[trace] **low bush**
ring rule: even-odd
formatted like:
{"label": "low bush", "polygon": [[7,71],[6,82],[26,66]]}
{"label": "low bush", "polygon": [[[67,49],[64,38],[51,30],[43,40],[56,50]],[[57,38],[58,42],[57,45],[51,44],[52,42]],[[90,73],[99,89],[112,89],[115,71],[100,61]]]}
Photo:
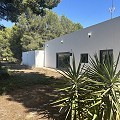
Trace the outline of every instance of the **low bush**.
{"label": "low bush", "polygon": [[2,66],[0,62],[0,80],[7,79],[9,76],[8,69],[7,68]]}
{"label": "low bush", "polygon": [[120,80],[119,75],[120,77],[120,71],[116,70],[119,62],[120,53],[115,63],[113,60],[113,58],[111,59],[108,54],[106,59],[101,63],[96,54],[93,59],[90,56],[90,64],[86,66],[80,62],[77,68],[76,68],[74,55],[73,54],[73,59],[72,66],[68,66],[70,67],[66,71],[62,71],[61,73],[69,82],[67,83],[69,83],[68,87],[59,90],[57,90],[61,92],[61,95],[59,99],[51,103],[51,105],[55,107],[60,106],[59,115],[60,113],[59,118],[62,120],[120,120],[120,101],[119,103],[120,96],[119,98],[120,92]]}

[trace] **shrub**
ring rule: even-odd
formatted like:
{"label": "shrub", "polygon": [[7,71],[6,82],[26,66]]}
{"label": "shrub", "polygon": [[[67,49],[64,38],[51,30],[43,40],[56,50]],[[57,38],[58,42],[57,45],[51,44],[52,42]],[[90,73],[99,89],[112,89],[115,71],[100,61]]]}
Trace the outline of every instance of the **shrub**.
{"label": "shrub", "polygon": [[117,71],[118,61],[119,63],[120,52],[119,54],[116,62],[113,61],[113,58],[110,58],[108,54],[107,57],[107,58],[102,64],[99,60],[97,56],[98,55],[94,55],[94,60],[92,57],[90,60],[90,64],[87,70],[86,74],[88,78],[92,79],[92,81],[96,81],[98,83],[94,85],[94,89],[91,94],[92,98],[94,98],[94,100],[92,104],[91,105],[90,110],[92,119],[99,120],[120,120],[120,111],[119,96],[118,96],[120,93],[120,81],[119,77],[120,75],[120,71]]}
{"label": "shrub", "polygon": [[0,62],[0,80],[6,79],[10,76],[9,75],[7,68],[3,67],[2,66]]}
{"label": "shrub", "polygon": [[80,61],[78,66],[76,69],[76,65],[74,55],[73,56],[72,66],[69,66],[67,70],[65,71],[60,72],[60,74],[61,74],[68,80],[69,84],[67,87],[59,90],[57,91],[61,92],[61,94],[60,99],[50,104],[54,106],[59,106],[60,108],[59,112],[62,117],[61,119],[64,120],[62,119],[68,120],[66,119],[75,120],[84,120],[86,118],[87,114],[87,108],[86,104],[88,103],[89,105],[88,101],[89,93],[90,93],[89,88],[87,89],[86,83],[85,79],[86,79],[84,75],[85,75],[85,69],[84,71],[85,65],[82,65],[81,61]]}
{"label": "shrub", "polygon": [[73,54],[73,59],[72,66],[68,66],[70,67],[65,71],[60,72],[69,82],[69,86],[59,90],[61,93],[60,99],[50,104],[54,106],[59,106],[60,108],[59,112],[62,117],[62,120],[120,120],[120,105],[119,101],[120,89],[120,82],[119,78],[120,74],[120,71],[117,71],[118,61],[119,63],[120,52],[118,56],[116,63],[107,54],[107,58],[105,58],[104,62],[101,63],[96,54],[95,53],[94,58],[90,58],[90,64],[87,66],[81,63],[81,61],[80,61],[78,66],[76,69],[75,59]]}

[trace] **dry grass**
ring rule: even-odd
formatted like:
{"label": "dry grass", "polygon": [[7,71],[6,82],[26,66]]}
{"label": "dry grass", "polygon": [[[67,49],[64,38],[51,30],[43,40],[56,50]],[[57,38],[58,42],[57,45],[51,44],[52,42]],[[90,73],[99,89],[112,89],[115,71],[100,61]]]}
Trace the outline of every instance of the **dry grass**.
{"label": "dry grass", "polygon": [[52,69],[40,68],[36,68],[38,69],[16,69],[12,70],[12,74],[10,78],[8,80],[4,80],[0,81],[0,89],[1,93],[0,100],[0,120],[45,120],[57,118],[57,108],[52,108],[49,104],[51,101],[52,100],[56,99],[59,95],[59,93],[55,94],[54,89],[59,88],[65,85],[66,82],[59,77],[61,77],[60,74],[57,73],[56,70]]}

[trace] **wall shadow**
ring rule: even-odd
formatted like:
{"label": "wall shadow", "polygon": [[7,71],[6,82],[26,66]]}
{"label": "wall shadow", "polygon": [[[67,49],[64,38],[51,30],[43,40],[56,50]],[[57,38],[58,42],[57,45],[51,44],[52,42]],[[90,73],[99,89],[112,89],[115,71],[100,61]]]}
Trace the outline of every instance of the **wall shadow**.
{"label": "wall shadow", "polygon": [[65,85],[65,81],[61,78],[57,78],[46,76],[45,74],[41,74],[37,72],[36,73],[30,72],[32,73],[16,72],[14,75],[10,76],[10,78],[9,79],[4,81],[0,81],[0,85],[6,89],[2,92],[4,92],[11,97],[7,99],[10,101],[16,101],[20,103],[26,108],[27,108],[27,112],[37,112],[38,114],[42,114],[44,118],[51,118],[56,120],[60,120],[61,119],[57,117],[59,116],[58,110],[59,112],[58,108],[53,107],[49,104],[53,101],[59,97],[60,93],[54,91],[55,89],[60,88],[64,85]]}

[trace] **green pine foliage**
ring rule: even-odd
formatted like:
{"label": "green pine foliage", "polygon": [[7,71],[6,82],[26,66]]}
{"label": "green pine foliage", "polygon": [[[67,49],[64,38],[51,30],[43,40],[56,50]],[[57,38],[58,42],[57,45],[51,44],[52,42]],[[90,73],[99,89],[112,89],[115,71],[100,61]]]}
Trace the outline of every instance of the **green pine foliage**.
{"label": "green pine foliage", "polygon": [[7,29],[1,30],[0,31],[0,58],[1,60],[12,61],[13,59],[13,54],[10,48],[10,40],[9,42],[11,34],[11,29],[5,28]]}
{"label": "green pine foliage", "polygon": [[[49,10],[46,10],[46,15],[43,17],[37,15],[29,8],[27,8],[25,12],[19,16],[18,20],[19,20],[10,30],[10,32],[5,30],[3,30],[1,31],[7,35],[5,36],[9,35],[5,39],[1,37],[1,42],[6,40],[9,42],[6,42],[6,49],[3,55],[4,56],[8,56],[8,57],[12,56],[14,58],[19,62],[21,61],[22,53],[23,51],[36,50],[36,49],[38,50],[43,49],[43,46],[46,41],[59,37],[63,35],[83,28],[82,27],[79,23],[74,23],[64,16],[60,17],[55,13]],[[3,37],[2,33],[1,34]],[[64,17],[64,21],[63,19]],[[66,25],[68,26],[65,26]]]}
{"label": "green pine foliage", "polygon": [[45,9],[48,8],[46,9],[51,9],[57,6],[60,2],[60,0],[0,0],[0,18],[2,19],[9,20],[13,22],[15,22],[19,19],[18,18],[21,14],[26,12],[27,8],[30,8],[34,14],[41,15],[41,16],[45,15]]}
{"label": "green pine foliage", "polygon": [[[38,16],[35,14],[28,8],[25,13],[20,16],[19,18],[19,22],[15,25],[18,29],[18,32],[14,35],[12,36],[16,36],[16,38],[18,33],[18,37],[17,41],[19,40],[18,44],[20,42],[22,47],[22,51],[34,50],[39,49],[43,49],[43,44],[47,41],[58,37],[67,33],[73,32],[73,31],[77,30],[82,29],[82,27],[81,25],[77,23],[73,23],[73,22],[69,20],[71,25],[72,26],[70,30],[68,28],[64,33],[64,28],[62,22],[62,17],[60,17],[55,13],[51,11],[46,10],[46,15],[44,17]],[[64,18],[68,20],[66,17]],[[16,40],[15,38],[14,41]],[[64,24],[66,24],[65,22]],[[69,22],[68,23],[69,25]]]}
{"label": "green pine foliage", "polygon": [[[21,39],[22,43],[22,47],[23,49],[22,48],[23,51],[34,50],[42,49],[42,46],[43,44],[41,36],[39,34],[32,32],[28,32],[30,33],[24,33],[23,37]],[[27,45],[27,46],[26,47],[26,45]]]}
{"label": "green pine foliage", "polygon": [[69,19],[63,15],[62,14],[60,21],[62,26],[63,32],[63,34],[67,34],[81,29],[83,27],[78,23],[74,23]]}
{"label": "green pine foliage", "polygon": [[46,14],[47,15],[43,18],[41,19],[45,22],[44,26],[45,25],[44,29],[45,27],[45,32],[43,36],[44,41],[47,41],[58,37],[62,35],[63,35],[63,28],[62,28],[60,20],[58,15],[55,13],[51,11],[47,11]]}
{"label": "green pine foliage", "polygon": [[[27,12],[23,14],[19,17],[19,22],[17,24],[18,28],[19,27],[22,34],[21,40],[22,48],[23,51],[39,49],[42,49],[43,44],[47,41],[61,36],[62,35],[78,30],[83,28],[82,27],[80,24],[76,23],[74,23],[68,19],[69,18],[64,17],[64,21],[62,20],[64,16],[60,17],[55,13],[51,11],[46,10],[46,15],[44,17],[38,16],[37,16],[29,9],[27,9]],[[71,27],[69,27],[66,29],[67,26],[63,26],[66,24]]]}
{"label": "green pine foliage", "polygon": [[11,32],[10,43],[10,48],[13,54],[13,58],[15,58],[19,63],[21,61],[22,53],[22,48],[21,41],[22,33],[20,29],[17,25],[15,25],[11,28]]}

